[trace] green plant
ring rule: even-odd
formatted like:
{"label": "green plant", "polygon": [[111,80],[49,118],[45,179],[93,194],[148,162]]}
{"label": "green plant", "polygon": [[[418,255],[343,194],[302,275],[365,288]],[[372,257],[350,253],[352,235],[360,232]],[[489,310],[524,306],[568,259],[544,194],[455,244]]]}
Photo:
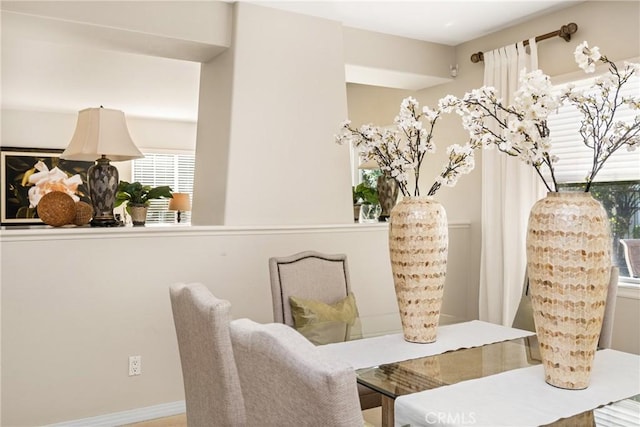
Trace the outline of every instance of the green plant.
{"label": "green plant", "polygon": [[367,186],[371,188],[377,188],[378,178],[383,174],[382,170],[378,169],[365,169],[361,171],[362,182],[366,183]]}
{"label": "green plant", "polygon": [[357,186],[352,188],[353,198],[353,203],[355,204],[359,203],[366,204],[378,204],[379,202],[377,190],[366,185],[366,183],[361,183]]}
{"label": "green plant", "polygon": [[128,205],[134,204],[148,206],[151,199],[172,198],[172,189],[168,186],[164,186],[152,187],[148,185],[143,185],[139,182],[130,183],[122,180],[119,184],[116,196],[115,207],[121,206],[124,202],[128,202]]}

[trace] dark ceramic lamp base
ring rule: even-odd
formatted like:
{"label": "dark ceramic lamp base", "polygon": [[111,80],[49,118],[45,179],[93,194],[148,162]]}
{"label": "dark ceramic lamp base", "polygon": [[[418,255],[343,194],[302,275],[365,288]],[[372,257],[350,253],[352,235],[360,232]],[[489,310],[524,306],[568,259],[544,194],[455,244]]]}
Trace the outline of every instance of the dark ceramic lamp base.
{"label": "dark ceramic lamp base", "polygon": [[90,224],[96,227],[116,227],[125,225],[114,217],[113,210],[118,186],[119,178],[118,169],[109,164],[110,160],[103,155],[94,165],[89,168],[87,175],[90,196],[94,212],[94,216]]}

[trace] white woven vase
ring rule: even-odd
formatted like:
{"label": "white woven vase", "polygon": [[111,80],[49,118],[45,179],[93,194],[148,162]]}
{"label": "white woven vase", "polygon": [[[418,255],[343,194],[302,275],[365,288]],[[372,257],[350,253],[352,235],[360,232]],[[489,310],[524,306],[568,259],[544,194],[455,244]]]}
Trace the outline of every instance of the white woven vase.
{"label": "white woven vase", "polygon": [[530,214],[527,237],[527,264],[534,317],[546,382],[554,386],[567,389],[585,389],[589,384],[592,364],[601,330],[611,269],[611,234],[607,215],[601,204],[588,193],[548,193],[547,197],[537,201]]}
{"label": "white woven vase", "polygon": [[429,197],[404,197],[391,211],[389,230],[389,248],[396,295],[402,323],[404,337],[406,341],[420,343],[435,342],[438,327],[446,274],[448,247],[448,227],[446,213],[441,204]]}

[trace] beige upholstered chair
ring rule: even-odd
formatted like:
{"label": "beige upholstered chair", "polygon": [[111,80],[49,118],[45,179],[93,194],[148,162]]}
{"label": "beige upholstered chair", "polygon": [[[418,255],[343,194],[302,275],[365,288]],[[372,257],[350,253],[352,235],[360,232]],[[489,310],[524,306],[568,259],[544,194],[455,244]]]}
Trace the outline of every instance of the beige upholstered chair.
{"label": "beige upholstered chair", "polygon": [[274,257],[269,259],[269,264],[273,307],[274,321],[292,326],[294,323],[288,297],[293,296],[300,298],[318,300],[330,304],[334,303],[346,297],[350,290],[350,282],[346,255],[340,254],[324,254],[312,251],[307,251],[284,257]]}
{"label": "beige upholstered chair", "polygon": [[523,290],[520,302],[514,319],[512,325],[515,328],[535,332],[535,327],[533,317],[533,312],[531,300],[529,293],[529,282],[527,272],[525,269],[525,274],[523,286]]}
{"label": "beige upholstered chair", "polygon": [[[616,266],[612,267],[602,327],[598,345],[599,348],[610,348],[612,339],[614,318],[618,285],[619,270]],[[533,319],[533,311],[529,294],[529,282],[525,271],[525,277],[522,297],[512,325],[512,327],[535,332],[535,327]]]}
{"label": "beige upholstered chair", "polygon": [[[347,258],[345,254],[325,254],[313,251],[306,251],[285,257],[274,257],[269,259],[269,264],[274,321],[291,326],[294,324],[289,301],[290,296],[321,301],[330,304],[344,299],[351,290]],[[381,395],[366,387],[358,385],[361,406],[363,410],[381,406]]]}
{"label": "beige upholstered chair", "polygon": [[229,333],[230,311],[230,302],[215,298],[203,284],[175,284],[170,287],[170,296],[181,361],[185,392],[187,422],[189,426],[201,427],[206,426],[246,426],[244,402]]}
{"label": "beige upholstered chair", "polygon": [[610,348],[612,340],[614,320],[615,310],[617,297],[619,273],[619,268],[614,266],[611,271],[611,275],[608,289],[607,300],[605,306],[605,310],[601,332],[598,345],[599,348]]}
{"label": "beige upholstered chair", "polygon": [[243,389],[248,425],[269,426],[345,427],[362,426],[364,422],[359,404],[354,370],[345,363],[329,358],[294,329],[282,324],[274,323],[263,325],[247,319],[231,321],[230,332],[241,385]]}
{"label": "beige upholstered chair", "polygon": [[623,247],[625,258],[626,263],[629,273],[629,277],[640,277],[640,239],[621,239],[620,242]]}

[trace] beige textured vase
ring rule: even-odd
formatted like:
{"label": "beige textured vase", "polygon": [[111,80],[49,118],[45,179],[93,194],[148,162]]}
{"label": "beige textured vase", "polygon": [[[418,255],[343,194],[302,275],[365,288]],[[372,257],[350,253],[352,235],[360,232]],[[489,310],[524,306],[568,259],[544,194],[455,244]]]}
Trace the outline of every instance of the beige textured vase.
{"label": "beige textured vase", "polygon": [[588,193],[548,193],[547,197],[540,200],[534,205],[530,214],[527,238],[527,264],[534,317],[545,374],[545,381],[554,386],[567,389],[585,389],[589,384],[592,364],[601,330],[611,269],[611,234],[607,215],[601,204]]}
{"label": "beige textured vase", "polygon": [[441,204],[429,197],[404,197],[391,211],[389,230],[389,248],[396,295],[402,323],[404,337],[406,341],[420,343],[430,343],[436,340],[446,272],[448,249],[448,227],[446,213]]}

